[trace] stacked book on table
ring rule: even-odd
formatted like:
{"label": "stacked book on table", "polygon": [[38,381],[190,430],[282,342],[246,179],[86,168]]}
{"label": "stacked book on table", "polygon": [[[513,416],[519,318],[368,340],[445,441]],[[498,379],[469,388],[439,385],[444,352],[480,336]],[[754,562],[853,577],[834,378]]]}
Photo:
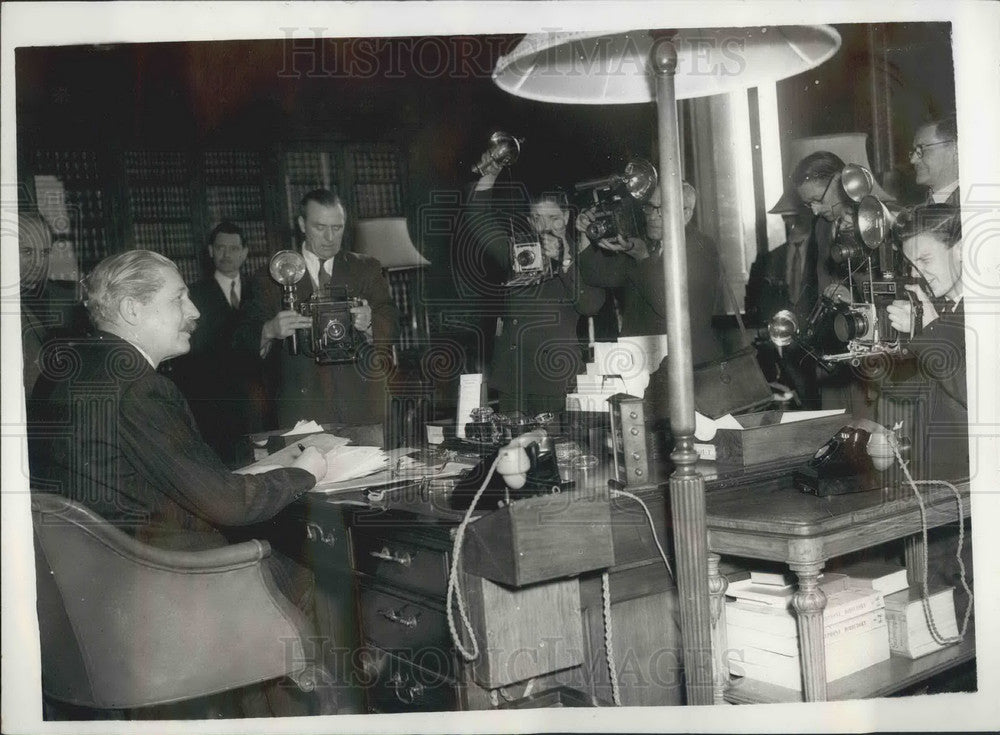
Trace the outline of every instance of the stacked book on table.
{"label": "stacked book on table", "polygon": [[[796,587],[792,577],[753,573],[750,579],[730,583],[727,592],[726,614],[727,628],[727,660],[732,674],[800,691],[802,687],[799,640],[796,615],[791,603]],[[823,617],[827,682],[831,682],[888,659],[890,654],[883,591],[842,574],[827,573],[821,576],[819,586],[828,598]],[[904,569],[901,582],[906,585]]]}
{"label": "stacked book on table", "polygon": [[[916,658],[941,649],[946,645],[932,635],[919,590],[909,588],[905,568],[880,562],[863,562],[842,568],[841,573],[827,573],[820,577],[819,585],[828,599],[823,613],[826,675],[827,681],[831,682],[886,660],[893,654]],[[792,601],[796,588],[794,576],[763,572],[751,572],[750,578],[730,583],[726,593],[727,661],[732,674],[801,691],[800,643]],[[952,587],[931,591],[928,606],[941,639],[958,636]]]}

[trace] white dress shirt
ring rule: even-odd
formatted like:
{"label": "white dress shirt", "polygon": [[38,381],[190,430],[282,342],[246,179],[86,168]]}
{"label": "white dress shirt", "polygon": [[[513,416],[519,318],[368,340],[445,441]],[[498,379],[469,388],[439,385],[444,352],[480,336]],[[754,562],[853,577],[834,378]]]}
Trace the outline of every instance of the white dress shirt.
{"label": "white dress shirt", "polygon": [[[321,263],[317,255],[310,250],[303,247],[302,254],[305,261],[307,270],[312,280],[314,290],[319,289],[319,271]],[[327,273],[332,276],[333,258],[322,262],[322,266]]]}
{"label": "white dress shirt", "polygon": [[230,296],[232,285],[235,284],[235,291],[238,301],[242,303],[241,282],[238,274],[235,278],[228,277],[215,270],[214,278],[221,288],[227,303],[230,303]]}

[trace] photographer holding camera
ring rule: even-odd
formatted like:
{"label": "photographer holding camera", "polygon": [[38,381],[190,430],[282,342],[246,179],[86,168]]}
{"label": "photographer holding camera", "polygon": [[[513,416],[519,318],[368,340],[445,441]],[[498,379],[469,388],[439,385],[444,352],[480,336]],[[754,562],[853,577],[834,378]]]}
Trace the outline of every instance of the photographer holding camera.
{"label": "photographer holding camera", "polygon": [[[492,304],[497,310],[496,330],[487,384],[498,393],[500,412],[522,411],[530,415],[563,410],[570,381],[583,370],[583,346],[577,336],[578,318],[596,313],[605,301],[603,290],[586,285],[577,273],[577,261],[582,246],[569,226],[570,212],[565,196],[557,192],[531,197],[528,221],[514,213],[509,216],[498,212],[493,190],[502,164],[486,161],[464,210],[467,236],[463,240],[460,264],[465,266],[459,277],[488,281],[489,291],[503,296]],[[488,266],[482,273],[473,267],[476,262]],[[505,278],[502,291],[497,288]]]}
{"label": "photographer holding camera", "polygon": [[346,291],[347,295],[361,302],[350,308],[353,328],[365,336],[356,359],[335,364],[319,364],[307,354],[293,354],[285,339],[312,326],[312,318],[284,306],[282,287],[274,281],[266,267],[254,275],[253,294],[235,334],[234,344],[255,350],[266,362],[265,370],[276,409],[274,427],[291,427],[297,420],[312,419],[351,427],[350,436],[358,443],[382,446],[387,399],[383,361],[371,352],[371,347],[388,344],[397,334],[397,314],[380,264],[375,258],[342,250],[347,219],[345,209],[338,195],[324,188],[308,192],[301,201],[298,225],[303,235],[302,252],[308,277],[295,284],[296,301],[307,302],[313,294],[332,294],[335,287]]}
{"label": "photographer holding camera", "polygon": [[[621,337],[665,333],[666,295],[663,289],[662,266],[662,224],[659,186],[655,186],[642,208],[645,236],[621,236],[601,239],[581,253],[580,268],[584,279],[588,284],[606,289],[614,289],[619,298],[621,321]],[[721,356],[722,350],[711,324],[723,286],[718,251],[714,242],[695,227],[692,222],[698,192],[689,183],[683,182],[683,200],[688,268],[693,362],[697,364]],[[593,215],[586,209],[577,219],[576,230],[585,233]]]}
{"label": "photographer holding camera", "polygon": [[[949,204],[932,204],[917,207],[897,223],[902,252],[912,265],[912,275],[922,279],[927,286],[907,285],[906,289],[916,294],[922,306],[922,330],[905,344],[911,358],[895,361],[889,384],[885,388],[883,399],[891,401],[898,395],[912,397],[914,387],[924,391],[927,397],[927,426],[909,428],[921,439],[927,467],[932,477],[960,477],[968,475],[967,427],[968,421],[965,357],[965,334],[962,275],[962,236],[959,209]],[[892,326],[902,333],[909,333],[913,325],[914,311],[910,301],[898,300],[886,308]]]}

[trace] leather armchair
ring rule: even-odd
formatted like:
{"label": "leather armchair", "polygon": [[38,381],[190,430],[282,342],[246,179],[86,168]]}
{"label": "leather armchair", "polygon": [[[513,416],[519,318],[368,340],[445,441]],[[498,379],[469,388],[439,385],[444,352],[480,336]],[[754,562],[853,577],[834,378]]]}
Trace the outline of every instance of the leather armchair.
{"label": "leather armchair", "polygon": [[207,551],[189,552],[158,549],[134,539],[78,503],[56,494],[34,493],[32,499],[37,585],[37,609],[40,626],[43,694],[57,701],[98,709],[130,709],[197,698],[288,675],[306,692],[315,686],[316,667],[308,665],[302,638],[309,629],[301,613],[279,592],[263,560],[271,554],[268,543],[256,540]]}

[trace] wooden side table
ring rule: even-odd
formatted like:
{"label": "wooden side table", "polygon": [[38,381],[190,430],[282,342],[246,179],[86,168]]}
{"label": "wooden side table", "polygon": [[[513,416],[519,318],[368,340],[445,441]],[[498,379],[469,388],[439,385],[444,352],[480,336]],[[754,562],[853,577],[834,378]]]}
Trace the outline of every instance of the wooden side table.
{"label": "wooden side table", "polygon": [[[706,499],[709,558],[709,586],[712,597],[713,638],[716,702],[785,701],[824,701],[830,698],[856,698],[887,693],[974,656],[974,639],[970,634],[964,642],[918,660],[887,662],[882,676],[864,682],[852,676],[837,681],[837,691],[829,692],[826,679],[823,613],[827,598],[818,586],[818,577],[828,559],[921,533],[921,506],[912,493],[876,491],[820,499],[793,489],[788,480],[775,480],[753,488],[738,488],[709,494]],[[742,680],[739,692],[727,691],[729,677],[726,663],[725,580],[718,572],[720,554],[782,562],[798,575],[798,588],[792,600],[797,616],[803,684],[803,694],[785,688]],[[928,529],[958,521],[958,505],[951,490],[943,486],[921,486]],[[969,515],[969,484],[958,484],[963,519]],[[911,543],[907,556],[917,556]]]}

